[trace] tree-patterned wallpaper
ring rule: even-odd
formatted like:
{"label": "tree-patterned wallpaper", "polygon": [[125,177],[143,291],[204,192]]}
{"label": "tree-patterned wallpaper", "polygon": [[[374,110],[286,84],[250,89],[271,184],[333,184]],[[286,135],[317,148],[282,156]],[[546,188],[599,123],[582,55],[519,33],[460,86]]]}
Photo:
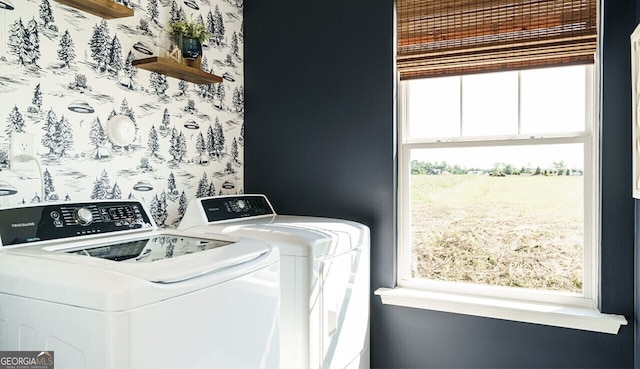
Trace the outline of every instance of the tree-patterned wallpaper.
{"label": "tree-patterned wallpaper", "polygon": [[[51,0],[0,0],[0,195],[0,206],[46,201],[136,198],[143,201],[150,208],[157,223],[162,226],[177,226],[189,200],[194,197],[241,193],[243,189],[243,31],[242,0],[115,0],[135,10],[132,17],[106,20]],[[168,22],[180,18],[204,22],[210,37],[204,42],[201,69],[224,78],[222,84],[198,85],[133,67],[132,60],[162,54],[170,49]],[[118,114],[128,116],[135,125],[135,138],[126,146],[117,146],[107,135],[109,118]],[[34,158],[12,157],[10,137],[22,133],[34,138],[36,151]]]}

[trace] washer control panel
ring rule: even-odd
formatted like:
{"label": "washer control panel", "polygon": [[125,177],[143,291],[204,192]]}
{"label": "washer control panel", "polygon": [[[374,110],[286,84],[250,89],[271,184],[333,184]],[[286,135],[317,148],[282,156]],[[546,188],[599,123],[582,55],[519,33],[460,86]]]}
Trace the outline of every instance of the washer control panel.
{"label": "washer control panel", "polygon": [[208,222],[212,222],[257,216],[270,215],[274,215],[275,213],[271,205],[264,195],[238,195],[236,196],[225,196],[206,198],[199,200]]}
{"label": "washer control panel", "polygon": [[154,227],[153,223],[141,203],[134,201],[114,201],[90,203],[55,203],[34,205],[12,208],[0,209],[0,246],[13,246],[30,242],[57,240],[68,238]]}

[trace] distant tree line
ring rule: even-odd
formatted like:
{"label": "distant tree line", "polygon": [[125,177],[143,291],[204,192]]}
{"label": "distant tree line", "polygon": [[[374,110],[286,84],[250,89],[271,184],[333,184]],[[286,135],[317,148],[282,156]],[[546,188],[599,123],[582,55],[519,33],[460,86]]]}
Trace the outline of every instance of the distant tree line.
{"label": "distant tree line", "polygon": [[563,161],[554,161],[551,167],[547,168],[528,166],[517,167],[510,164],[500,162],[494,163],[492,168],[470,168],[462,167],[458,164],[450,165],[446,161],[440,162],[430,162],[411,160],[411,175],[446,175],[450,174],[455,175],[466,174],[499,176],[512,175],[537,175],[558,176],[583,175],[582,169],[568,167]]}

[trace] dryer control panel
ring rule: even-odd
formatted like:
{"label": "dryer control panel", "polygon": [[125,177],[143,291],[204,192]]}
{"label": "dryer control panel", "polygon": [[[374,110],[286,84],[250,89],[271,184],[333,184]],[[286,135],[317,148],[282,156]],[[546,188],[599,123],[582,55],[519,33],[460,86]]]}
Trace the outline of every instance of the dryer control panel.
{"label": "dryer control panel", "polygon": [[25,206],[13,208],[0,209],[0,246],[13,246],[32,242],[58,240],[77,237],[156,227],[140,202],[134,201],[119,201],[104,201],[92,203],[51,203]]}
{"label": "dryer control panel", "polygon": [[254,216],[275,215],[275,212],[265,196],[261,195],[239,195],[235,196],[223,196],[206,198],[200,199],[202,208],[206,216],[208,222],[220,221],[250,217]]}

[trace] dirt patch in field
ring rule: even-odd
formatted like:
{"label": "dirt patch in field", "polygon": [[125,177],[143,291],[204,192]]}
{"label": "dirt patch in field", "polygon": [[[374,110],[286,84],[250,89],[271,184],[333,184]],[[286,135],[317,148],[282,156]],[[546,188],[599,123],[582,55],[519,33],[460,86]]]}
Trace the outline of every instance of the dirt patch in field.
{"label": "dirt patch in field", "polygon": [[[428,188],[427,193],[422,192],[412,206],[411,214],[412,218],[413,276],[443,281],[462,281],[482,284],[575,292],[582,292],[583,248],[582,204],[575,187],[564,182],[582,183],[578,181],[537,178],[519,178],[500,182],[506,178],[471,178],[451,186],[436,186],[427,178],[428,186],[418,188]],[[563,194],[569,188],[571,195]]]}

